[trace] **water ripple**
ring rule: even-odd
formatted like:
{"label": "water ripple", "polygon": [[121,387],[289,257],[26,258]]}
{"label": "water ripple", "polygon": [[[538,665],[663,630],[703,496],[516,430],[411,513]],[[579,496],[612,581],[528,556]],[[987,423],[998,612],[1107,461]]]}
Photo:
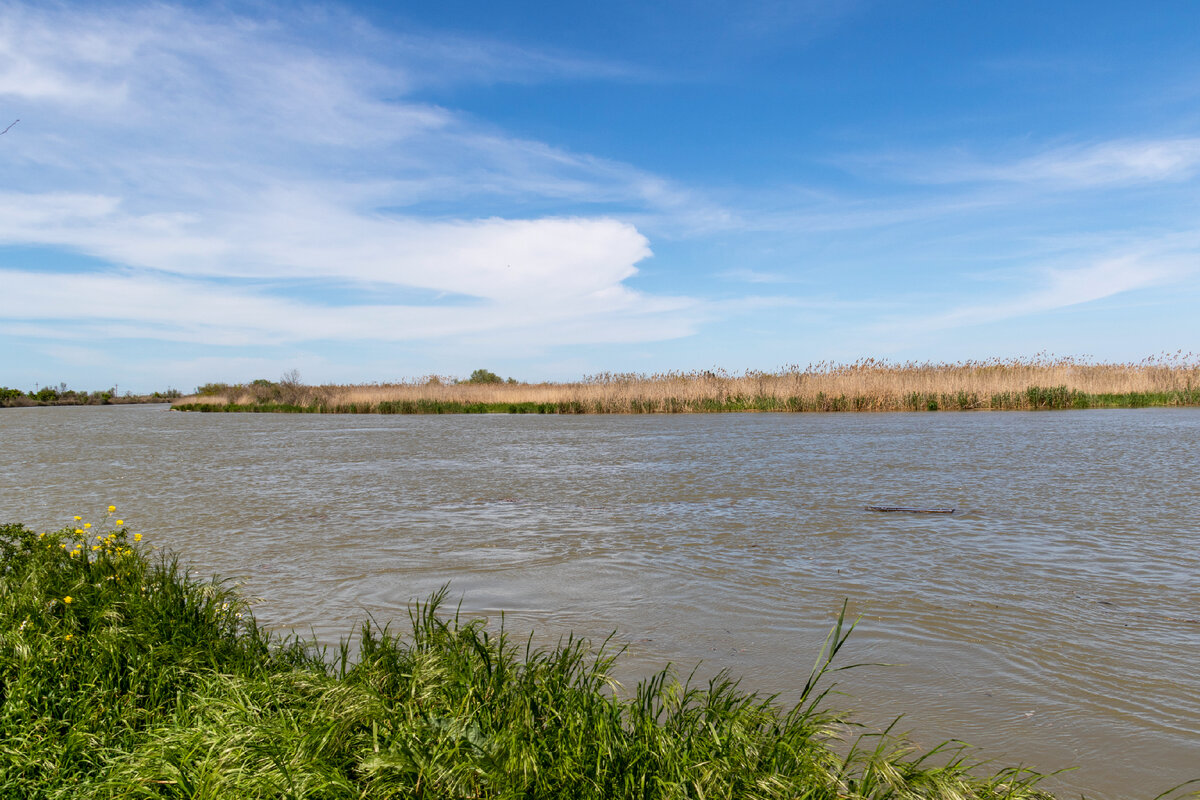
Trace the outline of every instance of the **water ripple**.
{"label": "water ripple", "polygon": [[[984,747],[983,756],[1050,769],[1078,764],[1052,786],[1101,798],[1150,795],[1200,773],[1200,559],[1195,519],[1200,518],[1200,412],[1194,409],[984,414],[743,415],[616,417],[367,417],[179,414],[148,407],[0,410],[0,518],[49,527],[115,502],[130,525],[198,567],[241,580],[266,623],[336,639],[366,616],[404,623],[407,604],[447,583],[465,611],[520,632],[536,629],[545,644],[570,631],[602,639],[612,631],[628,650],[621,675],[630,680],[669,661],[706,674],[728,667],[752,688],[794,693],[803,682],[843,598],[861,619],[848,660],[892,663],[842,673],[843,705],[860,707],[869,722],[885,726],[896,714],[925,746],[954,735]],[[875,513],[867,505],[955,507],[953,516]]]}

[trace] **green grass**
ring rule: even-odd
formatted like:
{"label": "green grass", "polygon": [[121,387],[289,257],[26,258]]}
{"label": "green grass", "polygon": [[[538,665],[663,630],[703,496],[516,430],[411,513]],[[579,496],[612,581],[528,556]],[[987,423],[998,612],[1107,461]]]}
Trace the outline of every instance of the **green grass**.
{"label": "green grass", "polygon": [[453,401],[416,400],[412,401],[386,401],[378,403],[355,403],[332,405],[321,404],[301,405],[269,402],[240,404],[186,403],[173,405],[172,410],[208,412],[288,413],[377,414],[482,414],[491,413],[514,414],[570,414],[603,413],[603,409],[577,402],[536,403],[532,402],[506,403],[465,403]]}
{"label": "green grass", "polygon": [[333,651],[264,632],[237,591],[217,580],[196,580],[174,559],[146,552],[122,526],[95,537],[79,528],[40,535],[18,524],[0,528],[0,798],[806,798],[1046,798],[1036,774],[1020,769],[980,772],[969,768],[959,744],[919,756],[888,730],[839,745],[833,733],[847,727],[827,706],[836,659],[853,627],[840,617],[795,705],[783,707],[772,697],[745,692],[725,673],[703,684],[676,680],[667,668],[627,691],[609,677],[620,651],[569,637],[547,650],[443,610],[445,591],[411,608],[404,635],[368,622],[358,632],[356,657],[346,641]]}

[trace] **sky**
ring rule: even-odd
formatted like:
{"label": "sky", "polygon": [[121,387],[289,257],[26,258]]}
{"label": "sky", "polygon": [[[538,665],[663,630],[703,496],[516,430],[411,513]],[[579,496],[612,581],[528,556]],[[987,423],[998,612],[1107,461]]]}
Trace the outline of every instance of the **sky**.
{"label": "sky", "polygon": [[0,387],[58,386],[140,392],[299,374],[306,383],[385,382],[486,369],[524,381],[571,380],[603,372],[722,369],[736,373],[869,358],[926,362],[1055,355],[1116,362],[1200,349],[1200,5],[1193,2],[894,2],[859,0],[640,2],[53,3],[0,2],[0,250]]}

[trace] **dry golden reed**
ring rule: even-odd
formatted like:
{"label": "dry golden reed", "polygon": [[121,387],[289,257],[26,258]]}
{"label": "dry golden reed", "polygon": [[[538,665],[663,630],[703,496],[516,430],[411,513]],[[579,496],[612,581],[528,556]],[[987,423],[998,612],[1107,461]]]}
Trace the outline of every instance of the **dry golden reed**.
{"label": "dry golden reed", "polygon": [[436,413],[455,410],[512,410],[557,413],[678,413],[714,411],[843,411],[968,410],[1200,404],[1200,356],[1180,352],[1129,363],[1098,363],[1070,357],[1039,356],[1026,359],[996,359],[950,363],[918,362],[896,363],[869,358],[846,364],[822,362],[802,367],[792,364],[776,372],[749,371],[738,376],[721,370],[647,374],[601,373],[568,383],[470,383],[435,377],[386,384],[310,386],[263,381],[179,399],[177,406],[289,406],[278,410],[309,410],[333,412]]}

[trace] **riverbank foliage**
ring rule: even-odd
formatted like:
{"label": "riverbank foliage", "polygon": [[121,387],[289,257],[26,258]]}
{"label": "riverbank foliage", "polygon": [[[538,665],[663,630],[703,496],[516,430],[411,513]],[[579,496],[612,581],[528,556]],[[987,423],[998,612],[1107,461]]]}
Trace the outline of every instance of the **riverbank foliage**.
{"label": "riverbank foliage", "polygon": [[171,389],[164,392],[156,392],[146,395],[136,395],[129,392],[118,394],[115,387],[102,391],[87,391],[70,389],[63,383],[56,387],[40,387],[35,390],[25,391],[0,385],[0,408],[9,407],[92,405],[130,404],[135,403],[164,403],[180,399],[181,393],[177,390]]}
{"label": "riverbank foliage", "polygon": [[346,642],[334,653],[262,630],[239,593],[222,582],[196,580],[175,560],[146,550],[111,513],[101,533],[79,519],[62,531],[40,534],[19,525],[0,526],[0,797],[39,798],[756,798],[1046,798],[1034,773],[1016,769],[976,775],[953,746],[919,756],[887,732],[864,735],[843,755],[833,736],[846,726],[825,707],[831,663],[853,628],[839,619],[796,706],[782,709],[772,698],[743,692],[724,675],[702,686],[676,681],[666,669],[625,692],[607,677],[618,654],[569,637],[552,650],[539,650],[442,609],[444,593],[411,608],[408,635],[364,623],[354,659]]}
{"label": "riverbank foliage", "polygon": [[474,380],[480,369],[467,382],[435,377],[391,384],[307,386],[294,381],[256,381],[248,385],[209,384],[172,406],[178,410],[325,413],[437,414],[449,413],[689,413],[755,411],[761,412],[1038,410],[1200,405],[1200,360],[1194,355],[1178,353],[1135,363],[1105,364],[1067,358],[1040,357],[1026,360],[996,360],[949,363],[893,363],[868,359],[848,364],[822,363],[805,367],[791,366],[776,373],[750,372],[740,375],[712,371],[645,375],[604,373],[573,383],[524,383]]}

